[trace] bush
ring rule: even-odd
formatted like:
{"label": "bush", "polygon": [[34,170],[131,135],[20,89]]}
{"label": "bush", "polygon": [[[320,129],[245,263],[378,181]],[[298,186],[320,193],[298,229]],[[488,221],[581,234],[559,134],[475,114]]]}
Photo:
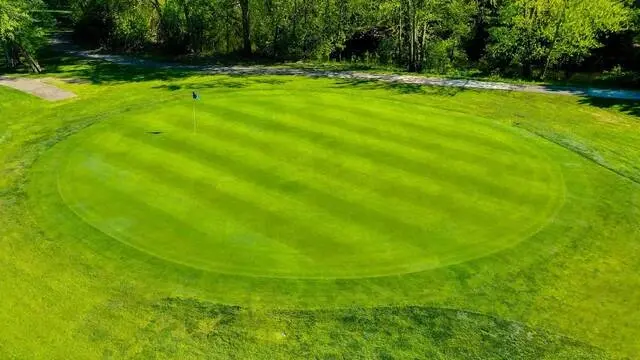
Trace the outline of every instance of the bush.
{"label": "bush", "polygon": [[140,11],[128,11],[116,19],[114,26],[114,36],[112,42],[111,47],[128,51],[132,51],[139,50],[145,47],[150,41],[149,24],[149,16],[144,16],[144,13]]}
{"label": "bush", "polygon": [[90,0],[80,3],[76,3],[76,8],[73,9],[75,22],[74,34],[77,41],[112,49],[131,51],[141,49],[151,41],[151,31],[150,20],[152,16],[152,10],[144,0]]}

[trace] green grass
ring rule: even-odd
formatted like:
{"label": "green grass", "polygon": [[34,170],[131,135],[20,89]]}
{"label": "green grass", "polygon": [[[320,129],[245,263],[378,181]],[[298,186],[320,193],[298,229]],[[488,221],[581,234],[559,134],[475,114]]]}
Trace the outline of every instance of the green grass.
{"label": "green grass", "polygon": [[[640,120],[630,114],[637,104],[592,103],[590,99],[532,94],[470,91],[292,77],[198,76],[184,72],[131,69],[100,63],[68,60],[51,69],[51,81],[80,95],[76,100],[49,103],[0,87],[0,310],[0,353],[5,358],[320,358],[563,359],[635,358],[639,352],[640,256]],[[200,90],[197,133],[193,133],[191,89]]]}
{"label": "green grass", "polygon": [[108,120],[76,135],[48,154],[54,158],[37,169],[34,204],[45,218],[53,206],[71,209],[79,218],[121,242],[164,259],[200,269],[234,274],[293,277],[354,277],[388,275],[424,270],[458,263],[504,249],[530,236],[545,224],[563,202],[562,174],[546,154],[514,131],[494,126],[482,119],[379,99],[344,95],[339,92],[265,91],[237,91],[219,97],[203,93],[205,100],[197,105],[200,114],[196,132],[192,125],[192,101],[187,97],[154,108],[133,112]]}

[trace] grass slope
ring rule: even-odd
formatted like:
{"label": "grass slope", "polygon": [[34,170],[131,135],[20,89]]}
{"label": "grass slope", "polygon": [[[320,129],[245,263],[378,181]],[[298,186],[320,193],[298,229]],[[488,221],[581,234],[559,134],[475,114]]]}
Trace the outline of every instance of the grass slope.
{"label": "grass slope", "polygon": [[[78,64],[71,62],[60,66],[53,74],[59,85],[80,94],[79,99],[52,105],[10,90],[0,88],[0,270],[0,309],[0,352],[10,358],[293,358],[471,358],[590,359],[632,357],[638,353],[639,294],[640,186],[632,180],[640,178],[639,125],[638,118],[581,104],[581,99],[540,95],[466,91],[292,78],[191,76],[173,71],[127,70],[99,63]],[[141,192],[146,187],[101,180],[86,161],[101,157],[107,165],[128,168],[134,159],[138,166],[161,155],[175,156],[186,171],[157,171],[176,161],[152,162],[145,176],[163,173],[152,185],[163,189],[200,168],[206,182],[220,159],[241,154],[245,157],[217,171],[235,176],[276,165],[283,179],[301,181],[312,189],[345,178],[346,173],[327,165],[344,161],[344,169],[359,169],[364,154],[379,154],[375,169],[387,177],[400,169],[418,171],[419,154],[426,153],[457,161],[447,146],[459,146],[466,159],[459,165],[472,173],[482,155],[484,148],[464,134],[481,135],[480,128],[512,146],[492,163],[495,169],[512,154],[531,160],[517,163],[506,175],[556,176],[553,167],[562,173],[565,190],[562,207],[542,229],[527,239],[495,253],[473,260],[405,275],[343,279],[317,279],[262,277],[215,273],[169,262],[120,244],[96,229],[102,224],[82,222],[69,208],[85,202],[92,214],[126,211],[113,196],[96,195],[83,186],[111,184]],[[200,89],[203,99],[221,99],[204,112],[196,141],[187,122],[172,121],[173,115],[191,111],[179,103],[193,89]],[[319,197],[305,198],[296,188],[270,182],[264,170],[252,185],[273,186],[308,209]],[[267,96],[257,96],[255,104],[247,98],[252,91],[270,93],[275,90],[288,94],[282,104]],[[534,196],[519,209],[535,214],[549,198]],[[184,185],[174,196],[188,195],[193,204],[208,199],[198,191]],[[56,170],[62,175],[61,191],[72,198],[65,204],[51,187]],[[384,178],[361,178],[363,187],[382,191]],[[421,136],[415,125],[426,125],[425,118],[434,119],[433,136]],[[228,182],[221,193],[248,186],[246,178]],[[332,191],[329,195],[347,197],[357,187],[338,181],[349,191]],[[315,117],[301,116],[300,100],[308,102]],[[394,123],[386,114],[391,109],[408,114]],[[485,190],[477,193],[482,199],[504,199]],[[465,126],[452,141],[434,142]],[[436,177],[410,184],[428,189]],[[341,140],[324,147],[320,140],[341,135]],[[297,276],[309,275],[318,269],[296,268]],[[114,144],[124,144],[132,151],[113,152]],[[291,150],[315,149],[302,156],[293,156]],[[282,196],[271,187],[259,196]],[[526,180],[533,185],[550,183],[535,177]],[[347,277],[346,266],[330,275]],[[298,219],[294,206],[282,213]],[[513,192],[526,188],[500,182]],[[404,248],[402,256],[423,257]],[[460,127],[445,127],[451,119],[457,119]],[[456,244],[442,243],[443,253]],[[159,137],[143,131],[164,131]],[[423,205],[421,211],[442,210]],[[388,216],[405,220],[402,212]],[[370,227],[385,226],[369,219]],[[408,202],[410,192],[398,194]],[[149,214],[137,213],[143,223]],[[416,116],[418,106],[426,114]],[[68,166],[56,166],[64,158]],[[368,219],[363,211],[356,219]],[[246,95],[233,99],[233,92]],[[143,200],[155,201],[150,193]],[[348,211],[336,205],[333,211]]]}

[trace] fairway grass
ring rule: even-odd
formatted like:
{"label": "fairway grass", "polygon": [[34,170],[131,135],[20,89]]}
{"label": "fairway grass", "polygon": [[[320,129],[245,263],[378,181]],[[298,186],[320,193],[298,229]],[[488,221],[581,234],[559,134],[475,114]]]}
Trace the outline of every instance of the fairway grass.
{"label": "fairway grass", "polygon": [[[158,70],[130,70],[100,63],[79,63],[74,60],[47,75],[57,85],[79,95],[75,99],[52,104],[9,89],[0,89],[0,323],[0,358],[251,358],[608,359],[637,357],[640,319],[640,168],[640,120],[615,109],[598,109],[575,97],[471,91],[291,77],[239,76],[206,76]],[[202,95],[196,106],[197,127],[193,122],[193,89]]]}

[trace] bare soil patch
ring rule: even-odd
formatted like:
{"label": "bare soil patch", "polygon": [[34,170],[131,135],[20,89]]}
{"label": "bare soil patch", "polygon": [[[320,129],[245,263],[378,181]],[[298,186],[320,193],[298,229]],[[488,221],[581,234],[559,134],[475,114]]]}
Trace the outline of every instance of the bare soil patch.
{"label": "bare soil patch", "polygon": [[59,88],[53,85],[47,83],[40,79],[16,78],[0,77],[0,85],[10,87],[41,98],[50,101],[58,101],[76,97],[74,93]]}

